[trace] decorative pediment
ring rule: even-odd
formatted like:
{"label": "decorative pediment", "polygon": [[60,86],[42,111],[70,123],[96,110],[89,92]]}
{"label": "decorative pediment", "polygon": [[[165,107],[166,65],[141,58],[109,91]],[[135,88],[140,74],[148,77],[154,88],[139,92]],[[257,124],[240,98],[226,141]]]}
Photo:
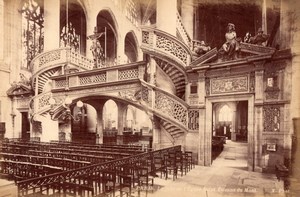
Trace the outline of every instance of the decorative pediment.
{"label": "decorative pediment", "polygon": [[235,52],[236,53],[234,57],[234,58],[229,59],[223,54],[222,54],[221,50],[218,50],[215,48],[200,56],[196,58],[191,62],[190,66],[193,67],[202,65],[219,64],[225,63],[226,64],[232,62],[236,62],[233,64],[237,64],[238,62],[242,62],[254,60],[267,58],[271,57],[274,53],[275,52],[275,48],[267,47],[260,45],[245,43],[241,42],[239,45],[240,50]]}
{"label": "decorative pediment", "polygon": [[18,96],[17,97],[21,96],[25,96],[32,95],[33,93],[33,92],[30,86],[25,85],[21,83],[16,83],[12,84],[12,87],[7,90],[7,95],[10,97]]}

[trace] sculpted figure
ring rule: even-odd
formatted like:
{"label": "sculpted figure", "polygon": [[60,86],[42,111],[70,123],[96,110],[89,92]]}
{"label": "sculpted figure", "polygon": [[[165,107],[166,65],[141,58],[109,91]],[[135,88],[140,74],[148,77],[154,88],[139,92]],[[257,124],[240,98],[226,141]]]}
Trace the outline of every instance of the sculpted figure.
{"label": "sculpted figure", "polygon": [[241,40],[239,37],[238,39],[235,30],[235,25],[231,23],[228,23],[227,30],[226,34],[225,32],[225,37],[226,41],[222,46],[221,50],[223,54],[223,55],[227,55],[228,59],[234,59],[234,56],[239,50],[240,49],[239,44]]}
{"label": "sculpted figure", "polygon": [[204,54],[210,50],[211,50],[211,47],[207,45],[206,44],[204,41],[196,41],[194,42],[193,53],[194,55],[199,56],[203,54]]}
{"label": "sculpted figure", "polygon": [[249,43],[254,44],[261,45],[265,46],[265,42],[268,40],[269,36],[269,35],[263,33],[262,28],[259,28],[258,31],[257,35],[253,36],[255,37],[250,37],[249,42]]}

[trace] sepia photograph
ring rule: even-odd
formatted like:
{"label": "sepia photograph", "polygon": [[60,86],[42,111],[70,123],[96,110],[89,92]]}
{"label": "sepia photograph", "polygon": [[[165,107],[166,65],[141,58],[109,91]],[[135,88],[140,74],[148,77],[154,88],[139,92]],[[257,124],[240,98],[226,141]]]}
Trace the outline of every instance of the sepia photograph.
{"label": "sepia photograph", "polygon": [[38,197],[42,196],[65,197],[260,197],[300,197],[300,0],[0,0],[0,197]]}

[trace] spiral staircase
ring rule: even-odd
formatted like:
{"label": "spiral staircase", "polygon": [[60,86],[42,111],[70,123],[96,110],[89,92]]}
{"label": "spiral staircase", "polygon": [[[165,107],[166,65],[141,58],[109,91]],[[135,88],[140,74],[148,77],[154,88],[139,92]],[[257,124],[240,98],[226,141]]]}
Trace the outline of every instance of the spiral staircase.
{"label": "spiral staircase", "polygon": [[[144,53],[153,57],[156,63],[171,80],[175,87],[176,95],[170,94],[159,88],[147,83],[143,79],[146,65],[145,62],[135,63],[126,66],[122,65],[112,67],[93,70],[93,62],[85,57],[72,51],[70,48],[63,48],[42,53],[32,61],[33,75],[33,84],[36,94],[32,99],[33,103],[32,108],[32,115],[49,113],[50,107],[50,98],[53,97],[57,102],[54,112],[59,113],[62,108],[61,100],[61,96],[64,91],[67,84],[72,84],[68,91],[73,97],[70,99],[77,100],[76,91],[89,89],[92,96],[93,92],[91,89],[96,88],[110,86],[113,81],[113,86],[122,86],[127,83],[135,86],[131,90],[127,90],[126,94],[132,90],[131,96],[124,96],[123,100],[146,111],[150,111],[156,116],[160,118],[160,125],[172,138],[172,144],[179,138],[184,136],[188,131],[189,111],[189,107],[183,99],[185,95],[185,86],[187,82],[187,76],[185,70],[190,63],[191,59],[191,51],[184,41],[165,32],[152,28],[142,28],[142,43],[141,48]],[[68,79],[63,75],[66,64],[70,68],[77,70],[77,72],[70,74]],[[120,91],[113,91],[110,93],[106,95],[120,99]],[[51,78],[53,82],[51,91],[45,91],[46,85]],[[123,73],[122,76],[112,80],[111,73]],[[142,90],[143,94],[139,100],[133,95]],[[72,82],[66,81],[74,79]],[[74,89],[74,94],[71,93]]]}

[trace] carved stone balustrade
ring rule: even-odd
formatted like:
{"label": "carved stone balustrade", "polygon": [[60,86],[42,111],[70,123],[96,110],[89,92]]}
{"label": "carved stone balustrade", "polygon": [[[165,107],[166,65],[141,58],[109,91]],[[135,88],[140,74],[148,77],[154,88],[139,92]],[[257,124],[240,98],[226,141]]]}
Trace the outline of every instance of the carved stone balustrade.
{"label": "carved stone balustrade", "polygon": [[142,27],[142,42],[141,49],[146,53],[154,55],[159,58],[160,57],[165,59],[171,63],[177,66],[182,66],[180,67],[184,68],[190,65],[192,55],[190,50],[188,46],[177,38],[163,31],[156,29],[152,27]]}
{"label": "carved stone balustrade", "polygon": [[71,48],[61,48],[53,50],[45,52],[44,52],[38,55],[32,60],[31,65],[33,75],[37,75],[37,74],[42,72],[47,69],[48,70],[53,67],[57,67],[57,65],[64,64],[71,64],[82,69],[83,70],[91,70],[93,67],[93,60],[91,60],[80,54],[76,52],[71,50]]}
{"label": "carved stone balustrade", "polygon": [[[145,67],[146,66],[145,62],[136,62],[130,64],[114,66],[110,67],[100,68],[88,71],[79,72],[68,74],[69,76],[63,75],[52,77],[53,83],[52,90],[62,90],[67,87],[71,89],[74,87],[78,88],[86,86],[88,87],[92,85],[96,85],[108,83],[126,81],[136,79],[143,79],[144,75]],[[66,82],[66,78],[69,80]]]}

